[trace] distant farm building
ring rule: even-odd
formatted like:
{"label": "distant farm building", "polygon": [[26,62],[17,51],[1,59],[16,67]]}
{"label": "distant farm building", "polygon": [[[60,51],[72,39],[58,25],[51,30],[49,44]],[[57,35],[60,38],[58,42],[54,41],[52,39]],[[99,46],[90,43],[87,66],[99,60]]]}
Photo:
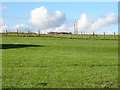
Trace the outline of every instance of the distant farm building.
{"label": "distant farm building", "polygon": [[70,32],[50,32],[47,34],[73,34]]}

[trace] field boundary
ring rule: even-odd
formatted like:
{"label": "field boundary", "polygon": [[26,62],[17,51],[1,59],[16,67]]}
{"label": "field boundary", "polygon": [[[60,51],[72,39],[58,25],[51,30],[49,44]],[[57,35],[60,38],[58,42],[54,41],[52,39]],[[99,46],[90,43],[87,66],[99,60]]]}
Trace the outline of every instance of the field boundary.
{"label": "field boundary", "polygon": [[26,37],[46,37],[59,38],[74,39],[82,39],[86,40],[90,39],[95,40],[119,40],[119,37],[120,35],[118,35],[112,34],[114,35],[110,34],[105,34],[107,35],[103,34],[94,34],[96,33],[90,34],[44,34],[30,33],[31,32],[25,33],[11,32],[8,32],[4,33],[0,33],[2,36],[11,36]]}

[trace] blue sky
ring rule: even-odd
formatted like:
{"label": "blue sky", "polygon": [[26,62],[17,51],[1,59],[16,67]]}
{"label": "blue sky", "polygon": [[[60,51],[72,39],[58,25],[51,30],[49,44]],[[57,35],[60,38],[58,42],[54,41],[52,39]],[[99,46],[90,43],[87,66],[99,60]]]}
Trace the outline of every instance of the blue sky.
{"label": "blue sky", "polygon": [[[18,24],[27,24],[30,17],[30,15],[31,11],[42,6],[46,6],[45,7],[49,12],[53,13],[57,10],[59,10],[63,13],[64,13],[67,19],[68,20],[79,19],[82,13],[86,13],[89,17],[90,16],[97,18],[102,17],[110,13],[116,13],[114,14],[118,15],[118,3],[116,2],[45,2],[47,3],[41,2],[34,2],[36,3],[32,2],[5,2],[1,4],[6,7],[7,7],[7,9],[2,11],[2,17],[6,25],[12,26]],[[95,32],[106,32],[110,30],[110,31],[117,32],[118,28],[117,30],[117,25],[109,25],[111,26],[107,26]]]}

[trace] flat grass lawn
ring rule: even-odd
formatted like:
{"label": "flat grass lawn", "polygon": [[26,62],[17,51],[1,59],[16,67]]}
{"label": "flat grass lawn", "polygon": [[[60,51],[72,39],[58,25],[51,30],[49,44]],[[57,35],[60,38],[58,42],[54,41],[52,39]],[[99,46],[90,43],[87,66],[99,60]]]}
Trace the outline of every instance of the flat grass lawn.
{"label": "flat grass lawn", "polygon": [[58,38],[36,37],[22,37],[12,36],[14,37],[7,36],[3,36],[2,39],[3,49],[1,49],[2,53],[2,61],[3,77],[2,84],[3,88],[117,88],[118,86],[118,41],[116,40],[92,40],[70,39]]}

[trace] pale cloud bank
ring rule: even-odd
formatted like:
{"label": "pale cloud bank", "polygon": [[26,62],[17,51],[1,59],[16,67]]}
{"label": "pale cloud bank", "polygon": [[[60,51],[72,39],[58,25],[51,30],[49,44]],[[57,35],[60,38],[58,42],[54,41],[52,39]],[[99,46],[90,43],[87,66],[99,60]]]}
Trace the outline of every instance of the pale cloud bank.
{"label": "pale cloud bank", "polygon": [[90,32],[94,31],[99,30],[104,27],[112,24],[117,24],[117,20],[118,22],[117,18],[118,19],[117,17],[118,16],[113,13],[111,13],[103,17],[101,17],[97,19],[95,19],[92,17],[87,16],[87,14],[83,13],[85,14],[82,14],[80,19],[79,19],[77,23],[78,23],[79,32],[80,31]]}
{"label": "pale cloud bank", "polygon": [[45,29],[57,27],[61,26],[64,22],[66,18],[65,17],[65,13],[64,15],[61,11],[57,11],[54,13],[47,12],[49,11],[43,6],[40,7],[35,9],[31,11],[29,23],[31,23],[31,24],[36,26],[42,29]]}
{"label": "pale cloud bank", "polygon": [[[69,25],[69,22],[67,22],[65,14],[60,11],[56,11],[53,13],[49,12],[44,6],[41,6],[41,7],[33,9],[30,14],[30,19],[28,21],[28,25],[21,24],[13,26],[9,26],[5,25],[3,19],[0,19],[0,32],[2,32],[6,30],[14,31],[18,30],[26,32],[29,30],[30,31],[35,32],[37,33],[40,29],[40,32],[45,33],[52,31],[53,32],[73,32],[73,24]],[[91,32],[95,31],[100,30],[100,29],[113,24],[117,24],[118,18],[116,14],[114,13],[110,13],[102,17],[98,17],[98,18],[88,16],[86,13],[84,13],[80,16],[80,20],[79,18],[77,22],[79,32]]]}

